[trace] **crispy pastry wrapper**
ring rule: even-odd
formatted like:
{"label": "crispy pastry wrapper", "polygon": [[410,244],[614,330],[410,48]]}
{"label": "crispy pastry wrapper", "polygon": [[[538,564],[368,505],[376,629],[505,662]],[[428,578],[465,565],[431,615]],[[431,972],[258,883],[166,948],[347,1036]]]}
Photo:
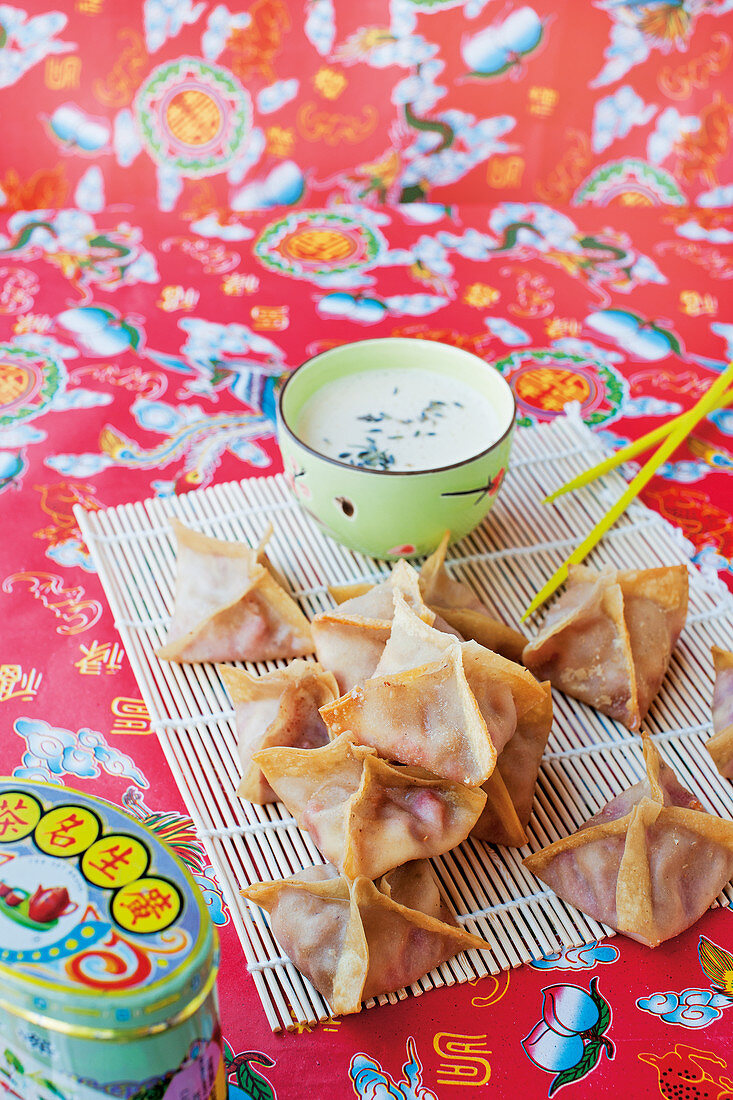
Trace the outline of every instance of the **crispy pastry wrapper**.
{"label": "crispy pastry wrapper", "polygon": [[465,642],[441,631],[420,619],[399,594],[395,592],[392,630],[375,672],[376,676],[404,671],[440,658],[458,647],[466,680],[477,702],[495,748],[499,753],[512,735],[521,716],[543,699],[543,693],[533,675],[516,663],[482,646],[474,640]]}
{"label": "crispy pastry wrapper", "polygon": [[538,678],[550,680],[553,686],[612,717],[631,730],[638,730],[665,676],[673,649],[686,620],[688,597],[688,575],[686,565],[622,572],[606,569],[600,573],[584,566],[569,566],[567,587],[548,614],[539,635],[524,648],[523,662]]}
{"label": "crispy pastry wrapper", "polygon": [[337,698],[339,694],[335,678],[317,663],[296,659],[286,667],[258,676],[228,665],[218,665],[218,671],[234,704],[238,751],[241,767],[242,779],[236,794],[254,803],[263,804],[277,801],[277,796],[252,758],[253,752],[274,746],[287,746],[308,750],[323,746],[329,742],[327,729],[319,713],[320,706]]}
{"label": "crispy pastry wrapper", "polygon": [[365,585],[345,586],[329,589],[339,605],[334,609],[317,615],[311,624],[318,661],[334,673],[341,692],[345,693],[373,675],[385,644],[390,635],[394,604],[392,595],[398,591],[420,617],[432,622],[435,616],[425,605],[421,598],[416,570],[405,561],[400,561],[386,580],[375,586]]}
{"label": "crispy pastry wrapper", "polygon": [[712,651],[716,675],[713,694],[712,708],[713,734],[706,743],[706,747],[721,775],[728,779],[733,779],[733,653],[713,645]]}
{"label": "crispy pastry wrapper", "polygon": [[359,1013],[363,1001],[410,985],[455,954],[471,948],[490,949],[489,943],[459,927],[442,898],[430,863],[420,860],[401,867],[375,883],[361,876],[350,883],[331,867],[310,868],[287,880],[257,884],[242,891],[243,895],[269,912],[273,932],[286,954],[327,1000],[334,1014]]}
{"label": "crispy pastry wrapper", "polygon": [[332,739],[349,730],[358,742],[371,746],[384,758],[424,769],[451,781],[476,786],[484,782],[495,769],[496,750],[464,672],[460,645],[455,645],[437,660],[409,670],[367,680],[336,701],[320,709]]}
{"label": "crispy pastry wrapper", "polygon": [[522,655],[527,639],[524,634],[496,619],[469,586],[452,578],[445,567],[445,560],[451,534],[447,531],[436,550],[422,565],[419,576],[420,591],[426,604],[465,639],[473,639],[484,647],[518,663],[522,661]]}
{"label": "crispy pastry wrapper", "polygon": [[482,788],[487,793],[487,803],[480,817],[470,834],[492,843],[519,848],[527,842],[526,828],[531,814],[541,760],[552,725],[553,712],[550,682],[540,685],[544,695],[519,718],[515,732],[498,756],[495,771]]}
{"label": "crispy pastry wrapper", "polygon": [[179,662],[247,660],[256,661],[303,656],[314,652],[310,624],[295,602],[284,590],[270,571],[262,545],[257,551],[243,544],[213,538],[191,530],[172,517],[171,522],[177,542],[175,601],[166,644],[156,651],[161,659]]}
{"label": "crispy pastry wrapper", "polygon": [[321,710],[332,737],[351,729],[357,741],[373,746],[385,758],[418,767],[457,782],[480,786],[493,774],[497,756],[514,733],[523,715],[544,698],[544,691],[527,670],[471,641],[465,643],[430,626],[419,617],[399,593],[395,593],[392,630],[373,677]]}
{"label": "crispy pastry wrapper", "polygon": [[272,747],[255,753],[254,761],[302,829],[307,829],[320,851],[350,880],[363,875],[371,880],[410,860],[442,854],[464,840],[481,814],[487,796],[481,791],[431,776],[421,770],[394,766],[379,758],[374,749],[355,743],[347,732],[323,748],[308,750]]}
{"label": "crispy pastry wrapper", "polygon": [[694,796],[679,784],[671,768],[662,762],[650,738],[643,739],[647,778],[615,798],[576,832],[525,859],[525,866],[564,899],[595,919],[652,948],[685,930],[703,914],[733,875],[733,823],[706,812]]}

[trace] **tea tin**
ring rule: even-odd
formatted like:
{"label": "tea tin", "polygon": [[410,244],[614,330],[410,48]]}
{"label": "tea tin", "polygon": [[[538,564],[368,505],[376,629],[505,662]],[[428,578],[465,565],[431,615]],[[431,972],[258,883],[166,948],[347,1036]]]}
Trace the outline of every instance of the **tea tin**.
{"label": "tea tin", "polygon": [[203,897],[183,864],[153,833],[114,805],[70,789],[5,777],[0,784],[0,1089],[25,1100],[94,1100],[103,1097],[140,1100],[225,1100],[226,1084],[215,987],[219,944]]}

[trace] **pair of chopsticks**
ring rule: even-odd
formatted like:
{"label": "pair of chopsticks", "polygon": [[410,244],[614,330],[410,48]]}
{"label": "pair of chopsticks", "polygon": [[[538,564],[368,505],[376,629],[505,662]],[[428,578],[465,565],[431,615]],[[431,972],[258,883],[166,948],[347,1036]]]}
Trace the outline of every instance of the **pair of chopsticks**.
{"label": "pair of chopsticks", "polygon": [[581,562],[648,483],[659,468],[686,438],[699,421],[715,409],[733,404],[733,388],[726,389],[733,380],[733,362],[731,362],[698,402],[690,409],[620,450],[613,455],[567,483],[546,497],[544,503],[550,503],[563,494],[585,485],[651,447],[660,444],[657,449],[635,476],[619,499],[534,597],[520,620],[525,621],[567,578],[569,565]]}

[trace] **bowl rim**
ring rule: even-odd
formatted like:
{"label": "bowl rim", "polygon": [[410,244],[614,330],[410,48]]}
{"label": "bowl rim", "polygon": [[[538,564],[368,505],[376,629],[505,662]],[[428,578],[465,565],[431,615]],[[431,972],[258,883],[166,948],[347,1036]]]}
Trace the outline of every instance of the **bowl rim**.
{"label": "bowl rim", "polygon": [[284,432],[297,444],[315,457],[342,469],[370,475],[398,478],[444,472],[464,466],[485,456],[502,444],[513,431],[516,425],[517,407],[516,397],[510,385],[498,369],[474,353],[443,341],[428,341],[463,353],[475,359],[486,367],[494,369],[498,377],[508,390],[512,403],[512,415],[508,426],[503,433],[486,448],[464,459],[445,465],[414,470],[390,470],[378,469],[351,464],[325,454],[305,443],[288,424],[283,409],[283,401],[289,384],[301,370],[325,354],[343,347],[386,341],[398,341],[425,344],[425,340],[407,337],[374,337],[361,340],[349,341],[317,353],[305,360],[288,375],[278,395],[278,421]]}

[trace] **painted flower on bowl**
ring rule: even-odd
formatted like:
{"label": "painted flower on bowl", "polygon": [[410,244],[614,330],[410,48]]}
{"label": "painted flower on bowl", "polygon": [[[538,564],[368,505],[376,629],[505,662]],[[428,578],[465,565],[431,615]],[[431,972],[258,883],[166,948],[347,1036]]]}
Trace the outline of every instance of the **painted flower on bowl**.
{"label": "painted flower on bowl", "polygon": [[403,544],[398,546],[394,547],[387,551],[389,556],[400,557],[412,557],[416,555],[416,548],[414,544]]}
{"label": "painted flower on bowl", "polygon": [[550,1086],[548,1096],[562,1086],[585,1077],[596,1065],[604,1048],[609,1059],[614,1056],[614,1046],[604,1035],[611,1022],[610,1006],[597,991],[597,978],[591,980],[590,993],[575,985],[561,984],[543,988],[542,1018],[521,1042],[525,1052],[532,1062],[540,1068],[557,1075]]}
{"label": "painted flower on bowl", "polygon": [[310,499],[312,496],[311,490],[304,480],[305,470],[295,461],[290,457],[285,464],[284,474],[285,479],[291,491],[297,497],[304,499]]}

